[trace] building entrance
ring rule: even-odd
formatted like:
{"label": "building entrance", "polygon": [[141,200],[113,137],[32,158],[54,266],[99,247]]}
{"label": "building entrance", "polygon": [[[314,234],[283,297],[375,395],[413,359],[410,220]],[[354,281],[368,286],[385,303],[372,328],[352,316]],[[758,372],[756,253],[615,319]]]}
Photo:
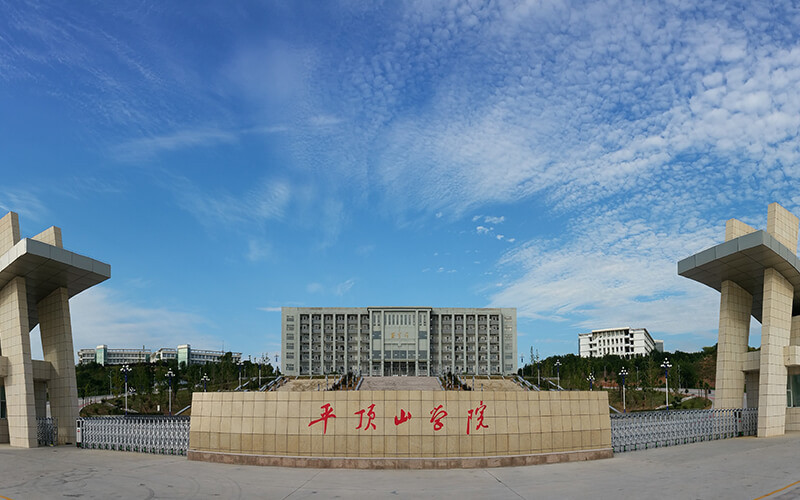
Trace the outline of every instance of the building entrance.
{"label": "building entrance", "polygon": [[384,375],[387,376],[399,375],[416,376],[419,374],[417,374],[415,362],[411,361],[388,361],[384,363]]}

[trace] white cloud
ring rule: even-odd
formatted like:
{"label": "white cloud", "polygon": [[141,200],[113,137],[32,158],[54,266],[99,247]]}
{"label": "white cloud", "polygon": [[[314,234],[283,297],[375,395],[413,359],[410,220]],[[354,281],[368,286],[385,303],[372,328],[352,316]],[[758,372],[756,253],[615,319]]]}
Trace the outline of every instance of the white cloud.
{"label": "white cloud", "polygon": [[502,234],[497,234],[496,237],[497,240],[502,240],[504,239],[504,235]]}
{"label": "white cloud", "polygon": [[31,190],[25,189],[5,189],[0,191],[0,217],[4,216],[8,211],[13,211],[18,213],[21,218],[28,218],[37,221],[41,221],[47,215],[48,211],[40,196]]}
{"label": "white cloud", "polygon": [[243,193],[234,194],[226,191],[208,192],[200,188],[188,179],[179,177],[173,177],[167,186],[175,195],[181,207],[193,215],[204,224],[222,222],[229,226],[245,222],[275,220],[283,218],[288,205],[292,199],[292,185],[285,180],[265,179],[259,182]]}
{"label": "white cloud", "polygon": [[[181,344],[189,343],[198,348],[217,349],[223,340],[206,332],[213,326],[202,316],[192,313],[174,310],[167,307],[150,307],[134,304],[124,299],[121,294],[105,286],[98,286],[79,294],[70,300],[71,319],[74,345],[75,349],[90,348],[103,344],[116,348],[135,348],[143,345],[154,350],[163,347],[174,347]],[[32,347],[38,355],[41,351],[40,336],[32,334]]]}
{"label": "white cloud", "polygon": [[[624,218],[624,211],[611,211],[601,215],[580,220],[568,234],[567,241],[530,241],[508,252],[502,260],[502,265],[520,270],[520,276],[492,295],[492,306],[517,305],[520,316],[553,321],[566,321],[578,328],[585,329],[605,328],[616,325],[642,326],[660,334],[694,334],[713,342],[717,325],[718,292],[677,275],[676,266],[677,261],[706,246],[725,230],[702,221],[693,221],[691,232],[675,226],[674,231],[662,233],[645,219]],[[694,230],[697,222],[704,226]]]}
{"label": "white cloud", "polygon": [[477,226],[476,228],[476,232],[479,234],[487,234],[493,230],[493,228],[489,228],[484,226]]}
{"label": "white cloud", "polygon": [[500,224],[504,222],[506,217],[502,216],[486,216],[483,221],[489,224]]}
{"label": "white cloud", "polygon": [[313,126],[322,127],[330,126],[340,124],[342,121],[342,119],[334,116],[326,115],[319,115],[311,118],[309,121]]}
{"label": "white cloud", "polygon": [[265,259],[270,256],[272,251],[272,247],[270,243],[264,241],[250,240],[248,243],[248,251],[246,256],[249,261],[253,262],[260,261]]}
{"label": "white cloud", "polygon": [[279,307],[260,307],[257,309],[262,311],[269,312],[281,312],[283,308]]}
{"label": "white cloud", "polygon": [[349,292],[352,287],[356,284],[354,279],[349,279],[341,283],[337,284],[334,290],[334,294],[338,296],[342,296]]}
{"label": "white cloud", "polygon": [[306,291],[309,293],[321,293],[325,290],[322,284],[314,282],[315,283],[309,283],[306,287]]}

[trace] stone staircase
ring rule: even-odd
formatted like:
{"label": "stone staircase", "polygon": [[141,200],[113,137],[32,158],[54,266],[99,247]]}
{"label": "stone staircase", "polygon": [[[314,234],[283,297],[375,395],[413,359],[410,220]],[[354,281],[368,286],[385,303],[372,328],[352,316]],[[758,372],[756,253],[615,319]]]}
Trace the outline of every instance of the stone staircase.
{"label": "stone staircase", "polygon": [[373,390],[377,391],[384,390],[421,390],[440,391],[441,387],[435,377],[394,376],[388,376],[386,377],[365,377],[360,390]]}

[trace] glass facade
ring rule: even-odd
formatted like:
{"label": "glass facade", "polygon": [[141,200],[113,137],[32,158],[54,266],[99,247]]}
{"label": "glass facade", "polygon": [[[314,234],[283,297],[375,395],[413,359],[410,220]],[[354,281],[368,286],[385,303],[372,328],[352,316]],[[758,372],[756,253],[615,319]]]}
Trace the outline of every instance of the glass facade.
{"label": "glass facade", "polygon": [[787,407],[800,407],[800,374],[788,374],[787,389]]}

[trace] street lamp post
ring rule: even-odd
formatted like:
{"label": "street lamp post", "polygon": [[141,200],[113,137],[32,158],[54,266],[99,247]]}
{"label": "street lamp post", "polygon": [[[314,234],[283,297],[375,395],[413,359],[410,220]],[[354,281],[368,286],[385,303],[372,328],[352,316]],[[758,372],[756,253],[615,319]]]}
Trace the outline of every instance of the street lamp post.
{"label": "street lamp post", "polygon": [[626,413],[626,391],[625,380],[628,373],[625,367],[624,367],[620,370],[619,374],[622,378],[623,401],[623,413]]}
{"label": "street lamp post", "polygon": [[242,382],[242,372],[243,362],[241,359],[238,364],[239,372],[239,385],[238,389],[241,390],[242,390],[242,386],[241,388]]}
{"label": "street lamp post", "polygon": [[595,380],[593,373],[590,373],[587,379],[589,381],[590,387],[590,391],[594,390],[593,389],[593,383]]}
{"label": "street lamp post", "polygon": [[204,385],[204,392],[207,392],[207,382],[210,380],[206,373],[204,373],[203,378],[202,376],[201,381],[203,381]]}
{"label": "street lamp post", "polygon": [[170,417],[172,414],[171,403],[172,381],[173,378],[175,374],[173,373],[171,369],[169,369],[165,376],[169,379],[169,404],[168,402],[169,413]]}
{"label": "street lamp post", "polygon": [[124,375],[125,381],[125,416],[128,412],[128,374],[131,370],[128,364],[124,364],[121,368],[121,371]]}
{"label": "street lamp post", "polygon": [[524,378],[524,356],[521,355],[520,358],[520,363],[522,370],[522,375]]}
{"label": "street lamp post", "polygon": [[669,411],[669,399],[668,378],[669,368],[673,367],[666,358],[661,366],[665,371],[665,377],[666,399],[666,407]]}
{"label": "street lamp post", "polygon": [[557,382],[558,390],[561,390],[560,381],[560,368],[561,364],[560,360],[558,360],[555,362],[555,366],[557,369]]}

